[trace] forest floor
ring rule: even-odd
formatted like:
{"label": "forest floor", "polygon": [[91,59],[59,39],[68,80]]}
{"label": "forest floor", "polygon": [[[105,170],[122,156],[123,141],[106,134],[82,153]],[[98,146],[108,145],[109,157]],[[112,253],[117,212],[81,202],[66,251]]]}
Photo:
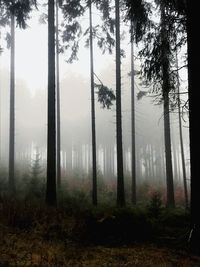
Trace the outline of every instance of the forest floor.
{"label": "forest floor", "polygon": [[2,198],[0,201],[0,267],[48,267],[104,267],[154,267],[158,266],[163,267],[200,267],[200,257],[190,253],[187,240],[190,230],[188,213],[181,209],[169,210],[152,205],[148,208],[142,209],[138,207],[134,208],[112,208],[104,207],[79,209],[81,202],[76,205],[68,203],[65,207],[55,208],[50,208],[27,201],[19,201]]}
{"label": "forest floor", "polygon": [[0,227],[0,267],[9,267],[13,266],[18,267],[26,266],[43,267],[60,267],[64,266],[77,267],[126,267],[179,267],[196,267],[200,266],[200,257],[190,254],[187,250],[174,248],[162,244],[160,245],[150,242],[136,242],[130,245],[118,245],[114,246],[106,245],[102,245],[82,244],[68,240],[61,240],[52,238],[52,240],[48,239],[35,231],[36,230],[26,231],[8,227],[1,224]]}
{"label": "forest floor", "polygon": [[4,267],[12,266],[16,266],[20,267],[25,266],[36,266],[40,267],[47,266],[58,267],[56,266],[85,267],[98,267],[104,266],[109,267],[119,267],[123,266],[130,267],[157,267],[155,266],[164,267],[196,267],[200,266],[200,257],[192,255],[183,250],[175,250],[168,247],[160,246],[150,243],[139,243],[129,246],[119,246],[115,247],[99,246],[83,246],[71,243],[56,241],[47,241],[32,233],[27,233],[19,231],[15,231],[1,227],[1,234],[3,234],[0,240],[0,266]]}

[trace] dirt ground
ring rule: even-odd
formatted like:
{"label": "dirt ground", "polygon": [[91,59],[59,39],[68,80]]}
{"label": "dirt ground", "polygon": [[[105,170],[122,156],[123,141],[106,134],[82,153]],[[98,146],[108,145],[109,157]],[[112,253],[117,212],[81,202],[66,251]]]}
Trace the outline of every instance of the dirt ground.
{"label": "dirt ground", "polygon": [[0,266],[3,267],[13,266],[18,267],[27,266],[44,267],[42,266],[55,267],[59,266],[82,267],[129,267],[179,267],[196,267],[200,266],[200,257],[191,255],[186,251],[176,250],[162,246],[163,247],[153,244],[137,244],[130,246],[113,247],[97,246],[83,246],[72,243],[68,240],[64,241],[54,240],[55,241],[48,240],[48,241],[38,237],[36,233],[15,232],[9,231],[6,228],[0,227],[1,234],[0,245]]}

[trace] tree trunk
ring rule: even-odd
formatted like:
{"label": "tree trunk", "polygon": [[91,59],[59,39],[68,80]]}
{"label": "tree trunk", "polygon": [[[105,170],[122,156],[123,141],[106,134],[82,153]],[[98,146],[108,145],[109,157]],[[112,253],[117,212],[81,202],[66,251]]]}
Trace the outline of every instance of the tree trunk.
{"label": "tree trunk", "polygon": [[117,205],[120,206],[124,206],[125,204],[124,180],[123,163],[123,156],[122,135],[122,121],[121,100],[121,61],[120,40],[120,19],[119,4],[119,0],[115,0],[115,8],[116,30],[116,127],[117,149]]}
{"label": "tree trunk", "polygon": [[57,201],[56,190],[56,131],[55,100],[55,27],[54,20],[55,11],[54,0],[49,0],[48,3],[48,119],[47,142],[47,174],[46,197],[46,203],[51,206],[56,206]]}
{"label": "tree trunk", "polygon": [[170,122],[169,98],[170,84],[170,80],[169,73],[170,69],[169,62],[169,57],[168,52],[170,48],[169,47],[169,43],[167,33],[166,35],[167,30],[165,26],[166,24],[166,17],[164,8],[161,5],[161,17],[162,45],[162,72],[163,82],[162,86],[164,105],[164,132],[165,146],[166,168],[166,172],[167,194],[167,207],[172,207],[172,209],[175,205],[174,194],[173,173],[172,166],[171,143]]}
{"label": "tree trunk", "polygon": [[92,201],[93,205],[97,205],[97,176],[96,157],[96,136],[95,117],[95,105],[94,86],[94,72],[93,49],[93,40],[92,21],[92,5],[91,0],[89,0],[89,12],[90,32],[90,65],[91,85],[91,114],[92,134],[92,176],[93,180],[92,193]]}
{"label": "tree trunk", "polygon": [[199,89],[198,91],[199,83],[199,71],[197,67],[199,64],[199,40],[196,36],[196,28],[195,26],[199,20],[199,10],[196,2],[187,0],[187,24],[188,46],[188,72],[189,94],[189,114],[190,126],[189,130],[190,136],[190,144],[191,180],[191,220],[193,227],[192,235],[190,240],[191,242],[192,249],[196,252],[200,253],[200,248],[199,244],[200,236],[200,215],[199,211],[200,195],[200,190],[199,167],[199,157],[198,157],[200,149],[199,134],[199,126],[198,122],[199,118]]}
{"label": "tree trunk", "polygon": [[[185,202],[186,208],[188,208],[189,204],[188,199],[187,182],[186,172],[185,161],[184,147],[183,142],[182,125],[181,110],[180,93],[180,89],[179,74],[177,70],[177,79],[178,79],[177,83],[178,89],[177,87],[178,95],[178,109],[179,127],[180,142],[181,154],[182,165],[183,177],[183,182],[184,186]],[[176,55],[177,69],[178,71],[178,56],[176,51]]]}
{"label": "tree trunk", "polygon": [[56,115],[57,129],[56,135],[57,133],[57,148],[56,152],[57,158],[56,166],[57,174],[57,185],[59,189],[61,186],[61,156],[60,158],[61,153],[60,146],[61,148],[60,141],[61,138],[60,133],[60,81],[59,76],[60,78],[59,71],[59,31],[58,33],[59,21],[58,12],[59,8],[58,4],[58,0],[56,0],[56,83],[57,103],[57,111]]}
{"label": "tree trunk", "polygon": [[[134,205],[136,205],[136,160],[135,141],[135,97],[134,78],[134,47],[133,40],[131,40],[131,161],[132,179],[132,193],[131,198],[133,206]],[[131,27],[132,29],[132,26]]]}
{"label": "tree trunk", "polygon": [[173,174],[172,165],[171,144],[170,123],[169,104],[169,97],[168,93],[165,93],[164,98],[164,130],[165,144],[165,148],[166,168],[166,172],[167,192],[167,207],[173,207],[175,206],[174,193]]}
{"label": "tree trunk", "polygon": [[9,140],[9,189],[10,194],[15,194],[15,176],[14,178],[15,172],[15,122],[15,19],[14,15],[11,15],[11,51],[10,72],[10,119]]}

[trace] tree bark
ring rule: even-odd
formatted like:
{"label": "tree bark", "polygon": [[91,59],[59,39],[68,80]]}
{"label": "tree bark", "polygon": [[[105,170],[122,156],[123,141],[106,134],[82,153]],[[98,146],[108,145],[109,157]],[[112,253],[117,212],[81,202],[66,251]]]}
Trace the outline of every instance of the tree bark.
{"label": "tree bark", "polygon": [[169,70],[170,72],[169,59],[168,53],[169,47],[169,43],[167,33],[166,35],[167,30],[165,26],[166,24],[166,19],[164,7],[163,8],[161,4],[161,15],[162,47],[162,74],[163,80],[162,89],[163,93],[164,109],[164,134],[165,146],[166,168],[166,172],[167,194],[167,207],[169,207],[173,208],[175,205],[174,194],[173,173],[172,165],[171,144],[170,122],[169,97],[170,85],[170,83]]}
{"label": "tree bark", "polygon": [[46,197],[46,203],[51,206],[56,206],[57,202],[56,189],[56,118],[55,113],[56,109],[55,100],[55,21],[54,17],[55,13],[55,5],[54,0],[49,0],[48,3],[48,119],[47,142],[47,174]]}
{"label": "tree bark", "polygon": [[125,200],[124,181],[123,160],[123,155],[122,134],[122,121],[121,100],[121,61],[120,40],[120,17],[119,4],[119,0],[115,0],[115,8],[116,30],[116,128],[117,150],[117,205],[120,206],[124,206],[125,204]]}
{"label": "tree bark", "polygon": [[196,38],[196,26],[199,19],[199,10],[196,2],[187,0],[187,22],[188,56],[188,74],[189,96],[189,116],[190,126],[189,130],[190,138],[190,151],[191,191],[191,222],[193,227],[192,236],[190,240],[191,242],[192,249],[196,252],[200,253],[199,245],[200,235],[200,215],[199,211],[200,195],[200,190],[199,167],[199,157],[198,157],[200,149],[199,134],[199,126],[198,122],[199,118],[199,89],[198,91],[199,83],[199,70],[197,66],[199,65],[199,47],[200,43],[198,38]]}
{"label": "tree bark", "polygon": [[89,13],[90,33],[90,65],[91,85],[91,115],[92,135],[92,176],[93,180],[92,191],[92,201],[93,205],[97,206],[97,176],[96,149],[96,135],[95,116],[95,105],[94,86],[94,68],[93,49],[93,40],[92,21],[92,5],[91,0],[89,0]]}
{"label": "tree bark", "polygon": [[[131,40],[131,161],[132,179],[132,194],[131,198],[133,206],[134,205],[136,205],[136,160],[135,141],[135,96],[134,77],[134,47],[133,40]],[[132,26],[131,27],[132,29]]]}
{"label": "tree bark", "polygon": [[11,14],[11,46],[10,75],[10,119],[9,140],[9,178],[8,176],[9,182],[9,191],[11,195],[15,194],[15,189],[16,191],[15,184],[15,176],[14,178],[15,172],[15,19],[14,15]]}
{"label": "tree bark", "polygon": [[57,159],[56,165],[57,175],[57,185],[59,189],[61,186],[61,145],[60,123],[60,86],[59,63],[59,34],[58,30],[59,24],[59,16],[58,12],[59,8],[58,4],[58,0],[56,0],[56,91],[57,99],[56,97],[57,103],[57,107],[56,111],[57,111],[56,115],[57,133],[56,131],[57,137],[57,147],[56,151]]}

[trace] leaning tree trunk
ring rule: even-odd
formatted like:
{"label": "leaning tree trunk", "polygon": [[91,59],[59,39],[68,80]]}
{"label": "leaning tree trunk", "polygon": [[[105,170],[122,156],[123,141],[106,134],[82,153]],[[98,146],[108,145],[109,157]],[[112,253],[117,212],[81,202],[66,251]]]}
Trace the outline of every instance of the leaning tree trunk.
{"label": "leaning tree trunk", "polygon": [[47,174],[46,197],[46,203],[51,206],[56,206],[57,201],[56,190],[56,128],[55,105],[55,32],[54,17],[55,13],[54,0],[49,0],[48,3],[48,119],[47,142]]}
{"label": "leaning tree trunk", "polygon": [[[136,160],[135,141],[135,96],[134,77],[134,47],[133,40],[131,40],[131,148],[132,146],[131,153],[131,161],[132,179],[132,204],[135,205],[136,203]],[[132,28],[132,25],[131,26]]]}
{"label": "leaning tree trunk", "polygon": [[116,128],[117,150],[117,205],[120,206],[124,206],[125,204],[125,199],[124,182],[123,161],[123,156],[122,135],[122,120],[121,99],[121,71],[120,40],[120,19],[119,4],[119,0],[115,0],[115,8],[116,30]]}
{"label": "leaning tree trunk", "polygon": [[167,207],[172,207],[172,209],[175,205],[174,194],[173,173],[172,164],[171,143],[170,122],[169,96],[170,86],[170,82],[169,71],[170,73],[169,52],[170,46],[167,34],[166,23],[166,17],[164,8],[161,5],[161,20],[162,42],[162,74],[163,80],[162,89],[163,93],[164,109],[164,134],[165,146],[166,168],[166,172],[167,194]]}
{"label": "leaning tree trunk", "polygon": [[92,179],[93,183],[92,190],[92,201],[93,205],[97,205],[97,176],[96,157],[96,135],[95,116],[95,105],[94,86],[94,68],[93,49],[93,39],[92,20],[92,5],[91,0],[89,0],[89,13],[90,33],[90,65],[91,85],[91,115],[92,135]]}
{"label": "leaning tree trunk", "polygon": [[61,152],[60,150],[61,146],[60,139],[61,141],[60,130],[60,83],[59,76],[60,78],[59,71],[59,33],[58,29],[59,25],[58,4],[58,0],[56,0],[56,91],[57,99],[56,97],[57,103],[57,107],[56,112],[57,110],[56,117],[56,124],[57,133],[56,131],[57,147],[56,151],[57,159],[56,163],[57,177],[57,185],[59,189],[61,186]]}
{"label": "leaning tree trunk", "polygon": [[199,12],[197,2],[187,0],[187,30],[188,52],[188,74],[189,96],[189,116],[190,126],[189,130],[190,138],[190,151],[191,191],[191,222],[193,227],[192,236],[190,240],[191,242],[192,249],[200,254],[199,244],[200,236],[200,215],[199,211],[200,195],[199,163],[199,157],[198,157],[200,149],[199,134],[199,126],[198,122],[199,118],[199,89],[198,91],[199,83],[199,71],[197,67],[199,64],[199,57],[197,56],[199,53],[199,46],[200,44],[199,39],[196,38],[196,27],[194,27],[199,20]]}
{"label": "leaning tree trunk", "polygon": [[15,192],[15,179],[14,174],[15,170],[15,19],[14,15],[11,15],[11,51],[10,72],[10,119],[9,140],[9,188],[9,192],[12,194],[16,193]]}

